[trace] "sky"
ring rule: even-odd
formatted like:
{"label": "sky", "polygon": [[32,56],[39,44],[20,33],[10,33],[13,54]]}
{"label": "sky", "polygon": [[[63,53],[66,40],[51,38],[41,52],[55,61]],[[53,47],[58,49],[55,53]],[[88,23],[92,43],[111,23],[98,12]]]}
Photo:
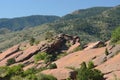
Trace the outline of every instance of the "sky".
{"label": "sky", "polygon": [[63,16],[76,10],[80,9],[84,9],[92,7],[106,6],[108,7],[120,5],[120,0],[0,0],[0,18],[9,18],[20,17],[24,16],[37,15],[52,15]]}

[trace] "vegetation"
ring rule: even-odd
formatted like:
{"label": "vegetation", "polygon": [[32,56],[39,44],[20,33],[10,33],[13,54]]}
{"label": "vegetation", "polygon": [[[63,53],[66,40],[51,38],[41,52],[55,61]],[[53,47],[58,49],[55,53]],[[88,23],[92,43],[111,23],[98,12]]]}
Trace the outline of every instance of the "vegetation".
{"label": "vegetation", "polygon": [[[103,80],[104,78],[103,79],[103,74],[101,73],[102,72],[96,69],[93,69],[91,66],[89,69],[84,61],[81,65],[81,66],[78,70],[77,80]],[[91,65],[91,62],[90,63]]]}
{"label": "vegetation", "polygon": [[57,68],[57,67],[56,63],[51,64],[49,65],[49,69],[53,69]]}
{"label": "vegetation", "polygon": [[25,72],[23,69],[23,65],[16,65],[18,66],[6,67],[8,66],[2,67],[0,67],[0,80],[58,80],[56,78],[50,75],[41,74],[39,73],[40,71],[39,70],[35,70],[34,68],[26,70]]}
{"label": "vegetation", "polygon": [[73,52],[75,52],[83,49],[82,46],[77,46],[79,47],[75,48]]}
{"label": "vegetation", "polygon": [[106,57],[108,54],[109,56],[109,53],[106,47],[105,52]]}
{"label": "vegetation", "polygon": [[120,27],[119,27],[114,30],[116,31],[113,31],[111,41],[112,43],[116,43],[120,44]]}
{"label": "vegetation", "polygon": [[7,60],[7,65],[10,65],[15,63],[16,62],[14,58],[11,58]]}
{"label": "vegetation", "polygon": [[95,66],[93,62],[91,61],[89,61],[88,65],[88,69],[93,69]]}
{"label": "vegetation", "polygon": [[56,56],[58,55],[54,54],[49,54],[45,52],[40,52],[35,55],[34,56],[34,61],[37,62],[40,60],[45,60],[43,61],[47,64],[49,62],[55,61],[56,60]]}
{"label": "vegetation", "polygon": [[12,31],[21,30],[26,28],[33,27],[39,25],[43,25],[41,24],[52,22],[60,18],[57,16],[47,16],[37,15],[33,15],[35,16],[30,16],[17,18],[9,19],[3,19],[5,20],[1,19],[0,20],[0,28],[4,28],[8,29]]}
{"label": "vegetation", "polygon": [[48,40],[52,39],[53,35],[54,37],[54,33],[49,31],[45,33],[45,40],[47,40],[50,39]]}
{"label": "vegetation", "polygon": [[46,56],[44,60],[45,63],[51,62],[55,60],[55,57],[54,56],[49,54],[49,55]]}
{"label": "vegetation", "polygon": [[61,53],[59,53],[59,56],[58,54],[57,59],[59,59],[69,54],[65,52]]}
{"label": "vegetation", "polygon": [[40,60],[45,60],[45,59],[48,55],[48,54],[44,52],[40,52],[38,53],[35,55],[34,56],[35,63],[36,62]]}
{"label": "vegetation", "polygon": [[29,42],[30,42],[30,45],[33,46],[35,42],[35,38],[32,37]]}

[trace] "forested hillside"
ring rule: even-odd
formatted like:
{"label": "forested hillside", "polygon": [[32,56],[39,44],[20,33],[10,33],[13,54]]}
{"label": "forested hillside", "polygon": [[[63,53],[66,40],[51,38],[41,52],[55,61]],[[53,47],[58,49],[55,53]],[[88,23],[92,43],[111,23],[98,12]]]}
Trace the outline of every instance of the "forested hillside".
{"label": "forested hillside", "polygon": [[48,16],[38,15],[34,15],[32,16],[23,17],[8,19],[0,19],[0,29],[3,28],[10,29],[8,30],[14,31],[18,31],[23,29],[26,28],[32,27],[46,23],[52,22],[60,18],[57,16]]}

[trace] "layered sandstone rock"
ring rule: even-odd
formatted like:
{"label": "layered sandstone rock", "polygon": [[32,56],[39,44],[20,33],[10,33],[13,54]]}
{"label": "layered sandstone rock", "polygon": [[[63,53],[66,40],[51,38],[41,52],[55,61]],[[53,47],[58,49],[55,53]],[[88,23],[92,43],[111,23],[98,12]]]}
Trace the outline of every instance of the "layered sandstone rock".
{"label": "layered sandstone rock", "polygon": [[23,54],[16,58],[16,62],[21,62],[29,59],[39,51],[39,48],[37,46],[33,46],[29,48],[24,51],[23,50]]}
{"label": "layered sandstone rock", "polygon": [[3,60],[3,59],[8,57],[9,56],[10,56],[19,51],[19,45],[16,45],[10,48],[4,52],[0,54],[0,61]]}
{"label": "layered sandstone rock", "polygon": [[96,41],[98,42],[92,43],[87,44],[85,49],[83,50],[89,50],[90,49],[97,48],[105,46],[105,43],[101,41]]}

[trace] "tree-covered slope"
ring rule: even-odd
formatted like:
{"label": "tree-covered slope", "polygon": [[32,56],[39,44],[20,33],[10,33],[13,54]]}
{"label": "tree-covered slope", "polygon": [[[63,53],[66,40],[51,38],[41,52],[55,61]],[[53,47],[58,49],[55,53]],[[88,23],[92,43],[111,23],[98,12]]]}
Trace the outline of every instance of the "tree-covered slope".
{"label": "tree-covered slope", "polygon": [[45,16],[39,15],[35,15],[33,16],[21,17],[17,18],[7,19],[0,19],[0,30],[2,28],[6,28],[10,30],[14,31],[23,30],[21,29],[32,27],[46,23],[52,22],[60,18],[57,16]]}
{"label": "tree-covered slope", "polygon": [[104,11],[110,9],[112,7],[92,7],[94,8],[83,9],[77,10],[73,12],[62,17],[62,21],[63,19],[66,20],[78,18],[86,18],[100,14]]}

